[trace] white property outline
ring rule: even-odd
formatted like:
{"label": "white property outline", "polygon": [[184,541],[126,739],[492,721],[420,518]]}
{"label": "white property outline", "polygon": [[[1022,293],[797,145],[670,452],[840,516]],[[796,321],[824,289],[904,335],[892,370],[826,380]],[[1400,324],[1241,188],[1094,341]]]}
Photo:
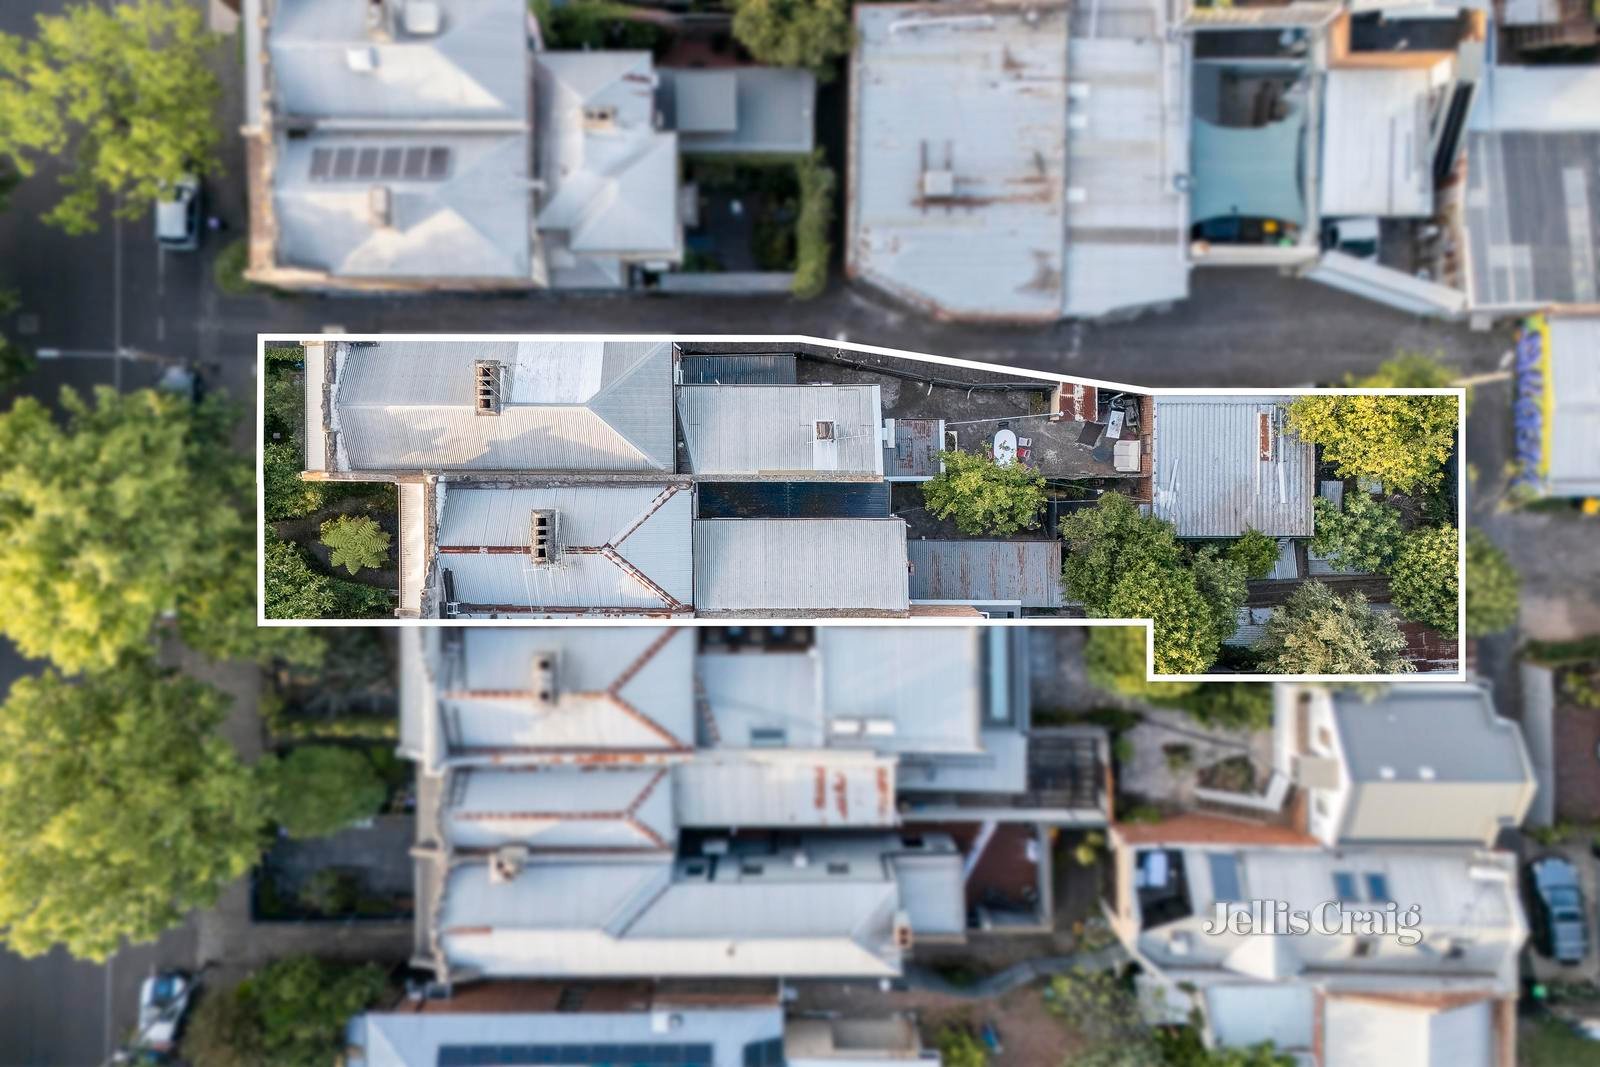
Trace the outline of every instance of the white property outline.
{"label": "white property outline", "polygon": [[264,413],[265,351],[269,343],[303,344],[308,341],[541,342],[635,342],[759,344],[771,348],[804,345],[973,370],[1036,381],[1089,385],[1104,390],[1171,396],[1400,395],[1453,395],[1457,401],[1458,602],[1457,669],[1453,674],[1299,675],[1259,674],[1155,674],[1153,660],[1153,619],[1085,619],[1038,617],[1011,619],[983,619],[932,617],[892,618],[779,617],[752,619],[474,619],[349,619],[286,620],[265,618],[265,532],[262,434],[256,433],[255,454],[257,537],[257,625],[269,627],[352,627],[453,626],[485,627],[642,626],[726,627],[730,625],[849,626],[1143,626],[1146,632],[1146,681],[1189,682],[1306,682],[1339,683],[1467,680],[1465,631],[1467,483],[1465,387],[1417,388],[1378,388],[1362,387],[1216,388],[1140,386],[808,335],[537,333],[258,333],[256,366],[256,414]]}

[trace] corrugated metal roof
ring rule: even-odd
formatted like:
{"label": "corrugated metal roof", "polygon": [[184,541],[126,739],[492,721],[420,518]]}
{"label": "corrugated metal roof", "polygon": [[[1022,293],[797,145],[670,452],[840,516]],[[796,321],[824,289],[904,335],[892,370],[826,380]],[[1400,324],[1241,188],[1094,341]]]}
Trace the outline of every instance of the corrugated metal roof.
{"label": "corrugated metal roof", "polygon": [[686,827],[758,829],[891,827],[899,822],[895,802],[895,759],[859,752],[777,750],[707,753],[672,769],[677,818]]}
{"label": "corrugated metal roof", "polygon": [[[338,470],[428,469],[671,471],[675,467],[670,344],[663,342],[577,342],[386,341],[370,345],[343,345],[333,405],[338,441]],[[507,370],[499,416],[478,415],[473,408],[476,361],[499,361]]]}
{"label": "corrugated metal roof", "polygon": [[1443,60],[1434,70],[1415,68],[1329,69],[1324,82],[1322,174],[1320,184],[1321,216],[1420,217],[1433,215],[1432,160],[1430,150],[1430,93],[1442,83],[1447,86],[1454,60]]}
{"label": "corrugated metal roof", "polygon": [[679,358],[681,385],[714,384],[739,385],[795,385],[797,357],[792,354],[766,354],[684,355]]}
{"label": "corrugated metal roof", "polygon": [[[1185,396],[1157,398],[1155,406],[1155,515],[1174,524],[1179,537],[1238,537],[1251,527],[1273,536],[1309,536],[1313,533],[1314,448],[1283,430],[1283,408],[1293,396]],[[1272,459],[1260,460],[1260,419],[1269,419]]]}
{"label": "corrugated metal roof", "polygon": [[[532,254],[529,229],[534,203],[528,180],[529,137],[524,133],[478,133],[456,130],[445,132],[397,132],[377,134],[317,133],[303,138],[280,138],[273,178],[276,260],[279,265],[317,270],[348,278],[435,278],[532,280]],[[354,153],[361,168],[377,168],[379,157],[442,151],[448,160],[443,177],[436,180],[379,175],[374,169],[364,180],[322,180],[311,176],[314,161],[326,153]],[[374,211],[373,198],[378,187],[388,202],[382,218]]]}
{"label": "corrugated metal roof", "polygon": [[1572,132],[1593,131],[1600,127],[1600,116],[1595,112],[1594,101],[1600,98],[1600,68],[1590,64],[1545,65],[1497,64],[1487,68],[1470,117],[1470,129],[1477,130],[1544,132]]}
{"label": "corrugated metal roof", "polygon": [[823,679],[821,705],[831,725],[842,719],[892,721],[893,732],[852,738],[829,725],[830,744],[871,746],[881,751],[920,752],[980,752],[980,720],[987,692],[981,630],[973,628],[822,628],[817,637]]}
{"label": "corrugated metal roof", "polygon": [[[663,610],[688,605],[692,596],[692,505],[689,491],[671,486],[576,486],[560,488],[487,489],[451,487],[445,496],[437,534],[440,567],[450,572],[455,602],[528,607],[594,607]],[[555,511],[560,553],[552,563],[535,563],[528,553],[470,553],[461,547],[528,546],[531,512],[546,509]],[[624,563],[640,573],[656,588],[639,581]]]}
{"label": "corrugated metal roof", "polygon": [[1600,495],[1600,317],[1560,314],[1547,317],[1550,351],[1551,390],[1554,410],[1547,416],[1552,421],[1546,485],[1553,495]]}
{"label": "corrugated metal roof", "polygon": [[[405,32],[399,4],[388,4],[396,19],[388,40],[375,39],[367,29],[367,3],[320,0],[275,0],[268,38],[273,83],[280,107],[289,114],[303,117],[389,119],[527,120],[528,49],[523,6],[501,0],[433,0],[441,15],[441,32],[428,37]],[[353,52],[371,69],[355,70]]]}
{"label": "corrugated metal roof", "polygon": [[535,55],[538,109],[539,176],[544,185],[538,216],[539,229],[561,232],[565,248],[580,255],[606,254],[676,259],[681,252],[682,228],[678,210],[678,159],[676,134],[655,128],[653,59],[648,51],[543,51]]}
{"label": "corrugated metal roof", "polygon": [[809,153],[814,146],[816,81],[812,72],[795,68],[741,67],[730,70],[660,70],[657,99],[669,125],[677,130],[683,153]]}
{"label": "corrugated metal roof", "polygon": [[900,886],[901,905],[915,934],[934,936],[963,936],[967,928],[966,890],[962,858],[957,852],[939,854],[907,854],[893,857],[891,862]]}
{"label": "corrugated metal roof", "polygon": [[[692,468],[697,477],[740,478],[821,472],[882,476],[879,385],[812,385],[776,386],[712,385],[679,388],[678,409]],[[819,423],[832,424],[826,431],[819,429]],[[820,439],[824,432],[831,433],[831,439]]]}
{"label": "corrugated metal roof", "polygon": [[1489,1067],[1499,1059],[1495,998],[1489,995],[1469,1004],[1447,1008],[1398,1000],[1386,1003],[1372,997],[1328,996],[1323,1002],[1319,1029],[1323,1035],[1322,1062],[1326,1067],[1361,1067],[1386,1060],[1426,1067]]}
{"label": "corrugated metal roof", "polygon": [[677,838],[672,788],[666,768],[553,768],[473,769],[457,772],[444,822],[447,840],[455,848],[495,848],[513,842],[546,849],[589,848],[665,848]]}
{"label": "corrugated metal roof", "polygon": [[905,524],[898,519],[713,519],[694,522],[695,604],[699,614],[748,611],[849,612],[905,612],[908,608]]}
{"label": "corrugated metal roof", "polygon": [[794,482],[701,482],[696,487],[696,517],[705,519],[720,518],[881,518],[891,515],[891,495],[888,483]]}
{"label": "corrugated metal roof", "polygon": [[1588,303],[1600,300],[1600,178],[1600,121],[1585,131],[1547,132],[1509,129],[1469,134],[1466,209],[1469,242],[1470,290],[1474,306],[1531,309],[1552,303]]}
{"label": "corrugated metal roof", "polygon": [[911,564],[910,589],[912,600],[1017,601],[1028,608],[1053,608],[1061,606],[1062,543],[1057,540],[1009,541],[945,541],[916,539],[908,542],[907,549]]}
{"label": "corrugated metal roof", "polygon": [[[685,746],[693,743],[695,732],[693,677],[694,638],[691,631],[640,627],[617,628],[571,627],[528,629],[468,629],[461,634],[462,652],[457,670],[440,682],[445,731],[452,749],[553,747],[587,749],[671,747],[670,741],[648,725],[652,723]],[[546,650],[557,653],[557,687],[568,697],[554,713],[535,714],[531,697],[533,656]],[[614,692],[618,700],[604,698],[606,692]]]}
{"label": "corrugated metal roof", "polygon": [[[785,1014],[780,1006],[696,1008],[671,1003],[671,1032],[660,1031],[661,1009],[646,1011],[510,1012],[371,1012],[353,1019],[347,1038],[356,1051],[349,1061],[351,1067],[440,1067],[442,1048],[470,1050],[534,1049],[558,1056],[570,1049],[615,1046],[617,1063],[630,1056],[637,1060],[644,1050],[706,1048],[710,1057],[702,1062],[685,1057],[671,1061],[706,1067],[750,1067],[746,1047],[783,1039]],[[460,1062],[489,1062],[474,1057]]]}

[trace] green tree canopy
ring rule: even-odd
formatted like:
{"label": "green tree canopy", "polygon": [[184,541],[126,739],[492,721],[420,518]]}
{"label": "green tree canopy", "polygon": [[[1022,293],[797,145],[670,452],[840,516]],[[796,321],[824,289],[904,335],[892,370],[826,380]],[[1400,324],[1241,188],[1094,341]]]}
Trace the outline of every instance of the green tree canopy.
{"label": "green tree canopy", "polygon": [[1261,654],[1263,669],[1272,674],[1376,674],[1405,673],[1415,669],[1405,655],[1405,639],[1392,616],[1374,611],[1360,592],[1341,598],[1321,582],[1304,582],[1272,616],[1257,651]]}
{"label": "green tree canopy", "polygon": [[1243,535],[1232,542],[1227,549],[1227,556],[1241,567],[1247,580],[1257,580],[1265,578],[1275,569],[1279,556],[1279,547],[1276,539],[1256,529],[1247,527]]}
{"label": "green tree canopy", "polygon": [[0,158],[24,177],[32,176],[40,159],[70,159],[70,168],[63,177],[64,196],[43,218],[72,234],[95,230],[102,198],[116,198],[121,218],[144,216],[165,185],[190,173],[203,175],[215,169],[219,135],[212,111],[221,89],[206,61],[214,39],[204,29],[200,8],[177,0],[125,0],[109,6],[85,1],[68,6],[60,15],[37,15],[37,34],[29,39],[0,34]]}
{"label": "green tree canopy", "polygon": [[1346,494],[1342,507],[1319,495],[1314,501],[1314,535],[1310,544],[1313,551],[1328,558],[1335,567],[1369,573],[1386,573],[1399,550],[1403,534],[1400,512],[1389,503],[1376,501],[1365,491]]}
{"label": "green tree canopy", "polygon": [[341,515],[320,524],[321,542],[332,550],[331,562],[334,567],[344,566],[352,576],[363,568],[378,568],[387,564],[390,536],[371,517]]}
{"label": "green tree canopy", "polygon": [[224,694],[198,682],[159,672],[139,659],[73,683],[50,671],[14,682],[0,714],[0,936],[11,949],[31,957],[61,944],[73,955],[103,961],[123,940],[149,941],[193,909],[212,906],[225,884],[245,874],[261,854],[266,811],[258,777],[215,732],[227,709]]}
{"label": "green tree canopy", "polygon": [[1064,585],[1068,596],[1083,603],[1090,617],[1112,617],[1109,608],[1119,579],[1138,561],[1149,560],[1169,568],[1182,567],[1183,553],[1171,524],[1151,516],[1141,514],[1136,504],[1120,493],[1105,493],[1094,508],[1083,509],[1062,520],[1060,528],[1068,549],[1064,567]]}
{"label": "green tree canopy", "polygon": [[1151,618],[1154,622],[1154,666],[1158,674],[1204,673],[1215,661],[1219,644],[1216,616],[1212,605],[1198,587],[1195,574],[1186,568],[1166,566],[1152,558],[1137,559],[1118,579],[1107,612],[1107,618]]}
{"label": "green tree canopy", "polygon": [[1100,688],[1155,705],[1184,711],[1199,722],[1223,728],[1257,730],[1270,725],[1272,714],[1271,686],[1263,683],[1221,682],[1147,682],[1144,630],[1136,627],[1097,627],[1089,631],[1085,646],[1085,667],[1090,682]]}
{"label": "green tree canopy", "polygon": [[263,769],[269,783],[272,815],[292,838],[309,838],[329,835],[376,814],[384,803],[388,790],[371,761],[360,750],[328,745],[303,745]]}
{"label": "green tree canopy", "polygon": [[1044,478],[1019,462],[1001,466],[993,458],[977,452],[947,451],[940,454],[944,470],[921,486],[929,513],[940,519],[953,518],[958,529],[969,536],[994,535],[1005,536],[1039,526],[1038,513],[1044,501]]}
{"label": "green tree canopy", "polygon": [[1520,580],[1506,555],[1480,530],[1474,527],[1467,530],[1466,555],[1466,630],[1469,637],[1480,637],[1506,629],[1518,621]]}
{"label": "green tree canopy", "polygon": [[1459,571],[1459,534],[1454,526],[1417,528],[1405,536],[1391,570],[1391,589],[1394,606],[1408,619],[1429,625],[1447,636],[1457,634],[1460,592]]}
{"label": "green tree canopy", "polygon": [[1211,630],[1218,645],[1237,630],[1237,612],[1246,604],[1248,593],[1244,566],[1231,555],[1223,553],[1215,546],[1207,546],[1195,554],[1191,562],[1191,569],[1197,588],[1205,602],[1211,617]]}
{"label": "green tree canopy", "polygon": [[823,82],[833,78],[835,61],[849,54],[854,44],[854,31],[849,0],[731,0],[734,13],[732,28],[734,36],[758,62],[775,66],[803,67],[812,70]]}
{"label": "green tree canopy", "polygon": [[1289,406],[1289,426],[1302,440],[1322,447],[1324,459],[1333,464],[1341,477],[1367,476],[1376,478],[1395,491],[1426,490],[1438,484],[1457,433],[1457,401],[1453,395],[1340,395],[1318,394],[1297,397]]}
{"label": "green tree canopy", "polygon": [[62,389],[63,422],[32,398],[21,398],[0,419],[0,631],[30,657],[48,658],[66,672],[109,668],[127,653],[150,654],[152,625],[171,614],[184,640],[198,651],[221,658],[315,655],[320,644],[303,632],[258,630],[255,621],[255,535],[249,463],[230,449],[234,411],[215,398],[198,405],[152,389],[122,394],[102,386],[89,402],[70,389]]}
{"label": "green tree canopy", "polygon": [[347,965],[299,955],[279,960],[257,971],[234,988],[217,990],[200,999],[181,1042],[184,1059],[196,1067],[326,1067],[342,1060],[344,1028],[351,1017],[377,1005],[389,990],[385,972],[373,964]]}

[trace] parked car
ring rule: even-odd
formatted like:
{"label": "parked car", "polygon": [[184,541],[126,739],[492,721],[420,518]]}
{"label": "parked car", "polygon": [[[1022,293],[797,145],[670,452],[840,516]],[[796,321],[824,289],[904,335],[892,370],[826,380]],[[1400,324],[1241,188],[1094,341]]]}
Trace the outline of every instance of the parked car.
{"label": "parked car", "polygon": [[117,1064],[141,1065],[173,1063],[177,1052],[177,1043],[196,985],[195,980],[181,971],[153,972],[141,985],[136,1035],[130,1044],[119,1050],[112,1060]]}
{"label": "parked car", "polygon": [[156,204],[155,215],[155,234],[159,246],[165,251],[193,251],[199,248],[201,229],[201,188],[199,179],[191,175],[186,175],[173,184]]}
{"label": "parked car", "polygon": [[1543,952],[1562,964],[1576,964],[1583,960],[1587,952],[1588,932],[1585,903],[1577,870],[1567,859],[1559,856],[1549,856],[1533,861],[1529,869],[1532,884],[1536,943]]}

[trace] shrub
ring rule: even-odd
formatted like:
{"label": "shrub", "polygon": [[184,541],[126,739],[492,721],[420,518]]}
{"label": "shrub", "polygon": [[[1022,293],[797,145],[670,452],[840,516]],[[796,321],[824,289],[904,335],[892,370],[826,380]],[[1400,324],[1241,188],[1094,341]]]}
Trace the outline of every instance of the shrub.
{"label": "shrub", "polygon": [[734,36],[758,62],[773,66],[805,67],[813,71],[821,82],[834,77],[834,61],[849,54],[855,41],[849,0],[731,0],[734,13],[732,28]]}
{"label": "shrub", "polygon": [[263,484],[263,507],[266,520],[270,522],[307,516],[319,510],[326,502],[325,483],[301,480],[302,461],[299,449],[291,443],[275,442],[263,446],[262,474]]}
{"label": "shrub", "polygon": [[1264,671],[1271,673],[1300,674],[1380,674],[1409,672],[1415,669],[1405,656],[1406,640],[1392,616],[1374,611],[1360,593],[1341,598],[1320,581],[1303,583],[1270,618],[1260,649]]}
{"label": "shrub", "polygon": [[940,519],[953,518],[959,531],[970,536],[989,534],[1006,535],[1038,526],[1038,514],[1044,502],[1044,478],[1021,463],[1002,465],[989,456],[976,452],[948,451],[941,453],[943,468],[937,476],[921,485],[929,513]]}
{"label": "shrub", "polygon": [[1328,559],[1335,567],[1366,573],[1386,572],[1398,551],[1402,540],[1401,517],[1399,511],[1388,503],[1374,501],[1368,493],[1359,491],[1345,497],[1343,508],[1320,496],[1314,500],[1314,533],[1311,543],[1312,550]]}
{"label": "shrub", "polygon": [[827,288],[831,254],[830,233],[834,216],[834,202],[837,182],[835,172],[827,165],[822,151],[818,149],[814,154],[795,165],[800,187],[800,205],[798,218],[795,224],[795,266],[792,294],[801,299],[809,299],[819,295]]}
{"label": "shrub", "polygon": [[197,1067],[328,1067],[341,1061],[344,1050],[344,1028],[351,1017],[372,1007],[389,991],[386,973],[374,964],[346,965],[298,955],[269,964],[232,989],[218,990],[202,997],[189,1022],[182,1044],[184,1059]]}
{"label": "shrub", "polygon": [[1520,579],[1504,553],[1477,527],[1467,529],[1466,554],[1466,628],[1468,637],[1478,637],[1501,631],[1513,625],[1518,619]]}
{"label": "shrub", "polygon": [[240,237],[231,242],[219,253],[213,263],[213,280],[219,290],[229,296],[243,296],[260,291],[261,287],[250,281],[244,276],[249,264],[248,238]]}
{"label": "shrub", "polygon": [[938,1032],[936,1042],[942,1064],[946,1067],[987,1067],[989,1060],[987,1048],[969,1026],[952,1025],[943,1026]]}
{"label": "shrub", "polygon": [[387,796],[387,788],[373,765],[359,750],[325,745],[307,745],[296,748],[266,768],[274,818],[292,838],[310,838],[330,835],[379,812]]}
{"label": "shrub", "polygon": [[373,519],[363,516],[355,517],[342,515],[321,524],[321,543],[332,549],[331,564],[336,567],[343,566],[354,576],[362,567],[377,568],[387,564],[390,536]]}
{"label": "shrub", "polygon": [[1459,591],[1459,534],[1454,526],[1418,529],[1405,536],[1391,570],[1391,590],[1395,608],[1408,618],[1435,628],[1447,636],[1455,636],[1458,628]]}
{"label": "shrub", "polygon": [[1247,528],[1243,535],[1228,546],[1226,555],[1243,569],[1245,576],[1248,580],[1260,580],[1272,573],[1280,556],[1277,540],[1253,528]]}

